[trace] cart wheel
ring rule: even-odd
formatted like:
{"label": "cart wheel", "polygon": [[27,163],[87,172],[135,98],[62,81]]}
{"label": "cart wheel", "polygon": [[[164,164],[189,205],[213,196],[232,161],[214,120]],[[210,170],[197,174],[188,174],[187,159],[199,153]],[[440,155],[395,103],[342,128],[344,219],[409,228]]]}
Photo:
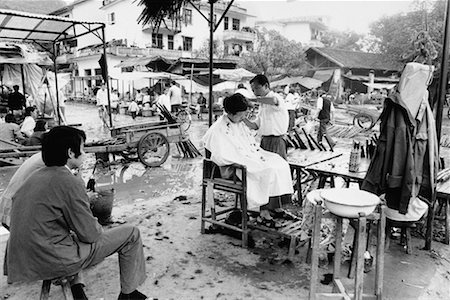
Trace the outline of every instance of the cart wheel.
{"label": "cart wheel", "polygon": [[367,130],[373,127],[374,125],[373,119],[370,115],[362,113],[356,114],[353,120],[353,125]]}
{"label": "cart wheel", "polygon": [[179,124],[180,122],[180,126],[183,131],[187,131],[190,127],[191,123],[191,116],[187,111],[183,110],[182,110],[177,113],[177,120]]}
{"label": "cart wheel", "polygon": [[151,132],[141,137],[137,146],[138,152],[138,156],[141,162],[145,165],[151,167],[156,167],[161,165],[165,162],[169,155],[170,149],[169,142],[165,136],[160,133],[155,132]]}

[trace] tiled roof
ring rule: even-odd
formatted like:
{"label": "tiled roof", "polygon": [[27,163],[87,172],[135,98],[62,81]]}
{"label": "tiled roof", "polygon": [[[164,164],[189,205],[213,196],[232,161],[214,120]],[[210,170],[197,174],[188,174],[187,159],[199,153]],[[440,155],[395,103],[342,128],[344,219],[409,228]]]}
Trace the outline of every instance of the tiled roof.
{"label": "tiled roof", "polygon": [[33,13],[38,14],[48,14],[67,5],[63,0],[38,0],[40,1],[34,0],[0,0],[0,9],[7,9],[20,11]]}
{"label": "tiled roof", "polygon": [[341,67],[350,68],[372,69],[377,70],[394,70],[401,71],[403,67],[402,63],[390,58],[385,55],[381,54],[370,53],[328,48],[322,48],[312,47],[307,50],[307,55],[313,52],[315,52],[321,55]]}

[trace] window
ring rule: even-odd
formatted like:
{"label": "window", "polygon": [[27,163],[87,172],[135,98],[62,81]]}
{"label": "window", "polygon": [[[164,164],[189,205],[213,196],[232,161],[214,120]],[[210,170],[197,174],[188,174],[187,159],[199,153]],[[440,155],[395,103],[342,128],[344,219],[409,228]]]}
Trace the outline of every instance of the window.
{"label": "window", "polygon": [[192,46],[193,38],[191,37],[183,37],[183,51],[192,51]]}
{"label": "window", "polygon": [[184,9],[184,20],[185,26],[187,25],[191,25],[192,23],[192,10],[188,9]]}
{"label": "window", "polygon": [[238,19],[233,18],[232,21],[232,30],[239,31],[240,29],[240,20]]}
{"label": "window", "polygon": [[[99,79],[95,79],[95,86],[101,86],[103,81],[101,78]],[[100,75],[100,76],[102,75],[102,71],[101,68],[97,68],[93,71],[95,71],[95,75]]]}
{"label": "window", "polygon": [[229,28],[229,23],[228,25],[229,19],[228,17],[224,17],[224,30],[228,30]]}
{"label": "window", "polygon": [[174,48],[174,36],[172,35],[168,35],[168,48],[169,50],[173,50]]}
{"label": "window", "polygon": [[108,24],[112,25],[115,24],[115,13],[113,12],[111,13],[109,13],[108,16]]}
{"label": "window", "polygon": [[153,33],[152,36],[152,48],[157,48],[162,49],[163,45],[162,40],[162,34],[157,34]]}
{"label": "window", "polygon": [[253,51],[253,42],[247,42],[245,43],[246,47],[246,50],[250,52]]}

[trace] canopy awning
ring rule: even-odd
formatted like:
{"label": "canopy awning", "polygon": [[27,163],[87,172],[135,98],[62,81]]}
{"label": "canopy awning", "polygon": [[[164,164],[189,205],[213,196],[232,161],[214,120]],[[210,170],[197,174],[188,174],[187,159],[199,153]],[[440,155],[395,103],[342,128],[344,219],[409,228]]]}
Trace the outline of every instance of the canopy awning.
{"label": "canopy awning", "polygon": [[374,89],[385,89],[389,90],[395,87],[396,85],[397,84],[381,83],[374,83],[370,84],[370,83],[363,82],[363,84]]}
{"label": "canopy awning", "polygon": [[220,79],[221,79],[229,81],[247,81],[252,79],[256,74],[249,71],[243,68],[240,68],[236,69],[216,69],[212,74],[219,75]]}
{"label": "canopy awning", "polygon": [[312,89],[317,88],[321,86],[323,82],[320,80],[308,77],[298,76],[296,77],[287,77],[277,81],[272,82],[271,85],[272,87],[283,86],[294,84],[299,84],[304,87],[308,89]]}
{"label": "canopy awning", "polygon": [[141,66],[146,66],[152,63],[153,62],[161,61],[167,64],[167,65],[171,65],[174,61],[175,60],[170,60],[162,57],[160,56],[154,56],[152,57],[146,57],[130,58],[114,66],[115,67],[120,68],[118,67],[123,68]]}
{"label": "canopy awning", "polygon": [[177,80],[181,80],[186,79],[185,77],[180,75],[164,72],[140,72],[137,71],[133,72],[124,72],[118,75],[112,77],[115,79],[121,80],[130,81],[141,79],[155,79],[157,80],[162,79]]}
{"label": "canopy awning", "polygon": [[0,9],[0,39],[18,40],[26,42],[45,43],[51,42],[52,43],[75,38],[97,30],[105,26],[104,23],[98,22],[82,21],[56,16],[29,13],[4,9]]}

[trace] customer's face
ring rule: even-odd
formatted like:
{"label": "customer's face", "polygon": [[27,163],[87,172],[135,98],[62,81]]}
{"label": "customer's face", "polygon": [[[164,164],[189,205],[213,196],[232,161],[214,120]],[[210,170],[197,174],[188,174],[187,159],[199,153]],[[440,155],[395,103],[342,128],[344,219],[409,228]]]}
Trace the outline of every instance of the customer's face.
{"label": "customer's face", "polygon": [[234,114],[228,114],[229,119],[234,123],[238,123],[242,121],[246,118],[248,112],[247,110],[245,111],[241,111]]}

